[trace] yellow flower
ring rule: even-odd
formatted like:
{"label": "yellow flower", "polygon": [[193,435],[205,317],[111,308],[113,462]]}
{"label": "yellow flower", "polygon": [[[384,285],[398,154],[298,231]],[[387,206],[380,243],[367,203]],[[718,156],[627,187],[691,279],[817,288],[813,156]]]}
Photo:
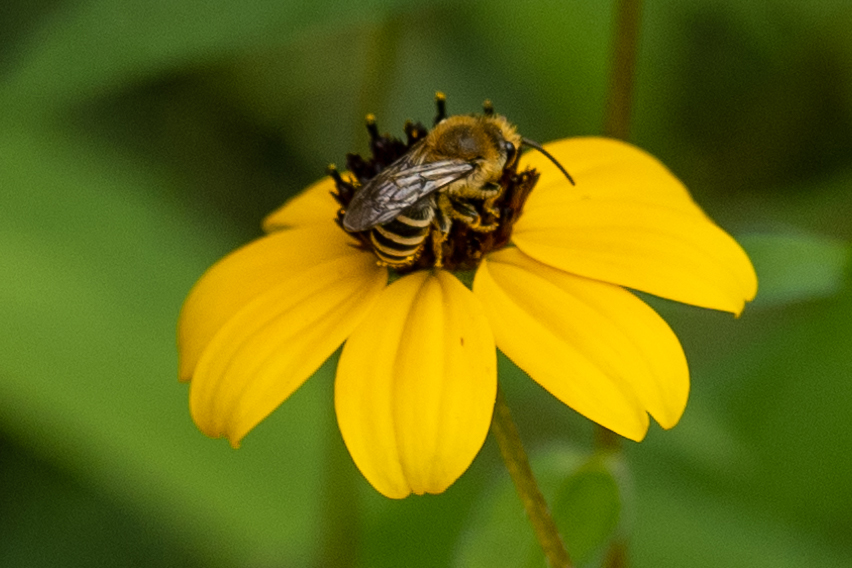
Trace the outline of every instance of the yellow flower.
{"label": "yellow flower", "polygon": [[627,438],[639,441],[646,435],[650,414],[664,428],[675,426],[684,410],[689,388],[687,363],[677,337],[656,313],[625,287],[690,304],[739,314],[756,292],[756,276],[744,251],[696,206],[683,185],[656,159],[629,144],[604,138],[572,138],[546,145],[547,150],[569,168],[577,184],[572,187],[551,162],[533,151],[521,157],[521,167],[533,167],[542,174],[511,234],[513,246],[489,253],[477,269],[472,292],[451,273],[440,269],[414,271],[388,285],[388,271],[332,222],[337,207],[329,194],[335,183],[326,177],[266,219],[263,226],[269,234],[237,250],[214,265],[197,283],[183,306],[178,331],[180,378],[190,382],[190,408],[197,426],[210,437],[226,436],[233,446],[289,396],[345,341],[335,382],[335,407],[340,431],[356,465],[376,490],[391,498],[445,491],[468,467],[486,439],[497,386],[496,347],[538,383],[575,411]]}

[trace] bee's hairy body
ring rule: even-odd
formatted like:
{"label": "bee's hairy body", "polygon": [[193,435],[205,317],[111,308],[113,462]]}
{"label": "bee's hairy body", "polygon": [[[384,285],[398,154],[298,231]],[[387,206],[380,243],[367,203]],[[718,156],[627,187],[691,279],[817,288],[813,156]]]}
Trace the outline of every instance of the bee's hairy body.
{"label": "bee's hairy body", "polygon": [[[370,241],[381,263],[394,267],[411,265],[422,252],[427,240],[431,235],[436,267],[441,265],[441,249],[455,220],[476,231],[489,232],[496,228],[497,213],[492,204],[503,193],[499,181],[505,168],[517,157],[522,138],[502,115],[455,115],[440,121],[430,133],[405,154],[366,183],[356,192],[344,215],[343,227],[351,232],[370,231]],[[493,217],[494,221],[484,224],[481,212]]]}

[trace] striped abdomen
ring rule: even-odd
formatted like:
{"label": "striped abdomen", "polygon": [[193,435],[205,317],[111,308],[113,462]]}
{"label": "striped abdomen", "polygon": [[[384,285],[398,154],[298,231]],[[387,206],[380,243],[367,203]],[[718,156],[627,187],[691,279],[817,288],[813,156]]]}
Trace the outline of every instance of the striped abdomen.
{"label": "striped abdomen", "polygon": [[392,266],[405,266],[414,262],[419,254],[430,231],[430,226],[435,214],[432,206],[425,207],[418,203],[402,212],[393,220],[385,224],[374,227],[370,232],[370,237],[375,253],[382,262]]}

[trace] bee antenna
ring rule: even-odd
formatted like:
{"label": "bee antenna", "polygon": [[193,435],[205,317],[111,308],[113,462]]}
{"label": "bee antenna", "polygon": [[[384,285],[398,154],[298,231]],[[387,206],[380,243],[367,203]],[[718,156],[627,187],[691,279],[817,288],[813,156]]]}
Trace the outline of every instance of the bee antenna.
{"label": "bee antenna", "polygon": [[572,185],[576,185],[574,181],[570,175],[558,161],[538,143],[526,138],[522,138],[521,141],[522,145],[528,146],[533,148],[539,151],[554,163],[558,168],[566,177]]}

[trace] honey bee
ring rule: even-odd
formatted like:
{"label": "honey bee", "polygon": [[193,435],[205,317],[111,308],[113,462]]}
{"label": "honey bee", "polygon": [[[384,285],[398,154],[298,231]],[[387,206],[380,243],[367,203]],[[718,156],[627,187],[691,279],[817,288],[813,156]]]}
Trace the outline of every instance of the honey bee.
{"label": "honey bee", "polygon": [[[521,145],[536,148],[552,160],[573,184],[571,177],[558,162],[536,143],[520,136],[505,117],[495,114],[487,100],[483,114],[446,116],[443,94],[437,94],[438,113],[435,127],[406,153],[372,178],[356,191],[343,216],[343,227],[350,232],[370,231],[370,242],[381,263],[393,267],[404,267],[412,264],[422,251],[427,238],[431,235],[436,267],[442,266],[442,244],[449,234],[454,220],[477,232],[491,232],[496,228],[499,215],[493,206],[504,190],[499,183],[504,171],[516,162]],[[495,221],[483,222],[483,213]]]}

